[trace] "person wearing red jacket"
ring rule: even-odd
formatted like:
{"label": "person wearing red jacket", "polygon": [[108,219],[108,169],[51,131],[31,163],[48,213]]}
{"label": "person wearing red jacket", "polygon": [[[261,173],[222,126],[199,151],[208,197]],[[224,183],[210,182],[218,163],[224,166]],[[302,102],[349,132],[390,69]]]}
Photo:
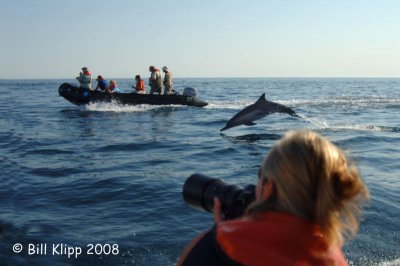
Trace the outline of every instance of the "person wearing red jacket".
{"label": "person wearing red jacket", "polygon": [[194,239],[185,250],[178,261],[178,265],[326,265],[348,265],[341,249],[344,241],[356,234],[362,209],[369,200],[369,193],[355,166],[347,160],[343,152],[327,139],[311,131],[290,131],[274,146],[263,162],[259,170],[255,201],[247,209],[245,215],[238,219],[225,221],[221,217],[221,202],[216,198],[214,202],[214,219],[216,224],[213,228]]}
{"label": "person wearing red jacket", "polygon": [[145,88],[145,84],[143,80],[142,80],[140,75],[136,75],[135,78],[136,83],[135,86],[132,86],[135,91],[134,92],[138,94],[144,94],[146,93]]}

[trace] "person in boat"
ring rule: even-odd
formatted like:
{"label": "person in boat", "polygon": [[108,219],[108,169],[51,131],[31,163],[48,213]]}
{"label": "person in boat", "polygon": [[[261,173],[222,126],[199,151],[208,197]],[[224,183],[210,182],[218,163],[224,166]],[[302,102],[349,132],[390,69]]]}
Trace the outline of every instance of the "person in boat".
{"label": "person in boat", "polygon": [[95,89],[96,91],[105,92],[106,88],[107,90],[108,85],[107,80],[104,79],[102,75],[99,75],[96,80],[97,81],[97,85]]}
{"label": "person in boat", "polygon": [[140,75],[136,75],[135,78],[136,83],[135,86],[132,86],[135,91],[133,92],[139,94],[143,94],[147,93],[145,91],[145,84],[143,80],[142,80]]}
{"label": "person in boat", "polygon": [[151,75],[149,79],[149,84],[151,87],[150,94],[158,93],[160,96],[162,93],[162,80],[160,70],[154,67],[155,66],[151,66],[150,65],[149,70],[151,73]]}
{"label": "person in boat", "polygon": [[172,74],[169,70],[167,66],[164,66],[162,69],[165,74],[164,77],[163,86],[164,84],[164,95],[172,95],[177,93],[172,89],[173,85],[173,78]]}
{"label": "person in boat", "polygon": [[233,220],[224,221],[221,215],[220,200],[214,199],[214,218],[216,225],[210,230],[194,239],[181,256],[178,265],[322,265],[347,265],[342,250],[343,241],[356,234],[362,209],[369,200],[369,193],[356,168],[345,156],[341,150],[325,138],[311,131],[289,131],[275,145],[263,161],[258,173],[258,182],[256,186],[256,200],[248,207],[244,216]]}
{"label": "person in boat", "polygon": [[106,89],[106,93],[112,94],[116,92],[118,93],[121,92],[120,88],[118,86],[116,81],[115,80],[111,80],[108,87]]}
{"label": "person in boat", "polygon": [[81,72],[80,73],[78,77],[76,77],[80,84],[80,88],[92,90],[92,79],[91,74],[87,67],[83,67]]}

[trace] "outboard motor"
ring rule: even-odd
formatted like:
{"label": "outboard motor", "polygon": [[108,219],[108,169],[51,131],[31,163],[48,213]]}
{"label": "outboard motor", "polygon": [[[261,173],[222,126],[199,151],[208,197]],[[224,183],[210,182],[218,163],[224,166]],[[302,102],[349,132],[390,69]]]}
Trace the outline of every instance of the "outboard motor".
{"label": "outboard motor", "polygon": [[185,87],[183,91],[183,95],[185,96],[196,97],[197,95],[197,90],[195,88],[189,87]]}

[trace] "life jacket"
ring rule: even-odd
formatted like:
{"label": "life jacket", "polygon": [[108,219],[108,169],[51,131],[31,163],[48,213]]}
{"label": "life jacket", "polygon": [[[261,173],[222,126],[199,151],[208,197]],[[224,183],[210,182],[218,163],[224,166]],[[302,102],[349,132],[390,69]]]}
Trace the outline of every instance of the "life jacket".
{"label": "life jacket", "polygon": [[109,89],[113,91],[114,90],[118,87],[116,83],[110,83],[109,85]]}
{"label": "life jacket", "polygon": [[247,216],[238,220],[225,221],[217,225],[216,232],[216,242],[219,247],[227,257],[238,263],[245,265],[280,265],[278,266],[293,265],[301,266],[310,265],[347,265],[346,261],[340,247],[329,246],[326,242],[318,226],[308,222],[301,218],[288,214],[276,212],[265,212],[251,216]]}
{"label": "life jacket", "polygon": [[139,80],[138,82],[137,80],[136,86],[136,90],[141,91],[145,91],[145,84],[143,80]]}

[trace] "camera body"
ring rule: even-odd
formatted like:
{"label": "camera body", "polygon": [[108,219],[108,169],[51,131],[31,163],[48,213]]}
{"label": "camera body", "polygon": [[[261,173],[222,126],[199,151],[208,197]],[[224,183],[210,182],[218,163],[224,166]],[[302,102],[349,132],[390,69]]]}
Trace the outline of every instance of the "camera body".
{"label": "camera body", "polygon": [[233,219],[242,215],[243,215],[247,206],[255,200],[255,185],[248,185],[244,188],[238,185],[230,185],[225,183],[219,179],[206,176],[202,174],[192,174],[185,182],[182,193],[186,203],[192,207],[210,212],[213,212],[214,198],[218,197],[221,202],[221,211],[225,219]]}

